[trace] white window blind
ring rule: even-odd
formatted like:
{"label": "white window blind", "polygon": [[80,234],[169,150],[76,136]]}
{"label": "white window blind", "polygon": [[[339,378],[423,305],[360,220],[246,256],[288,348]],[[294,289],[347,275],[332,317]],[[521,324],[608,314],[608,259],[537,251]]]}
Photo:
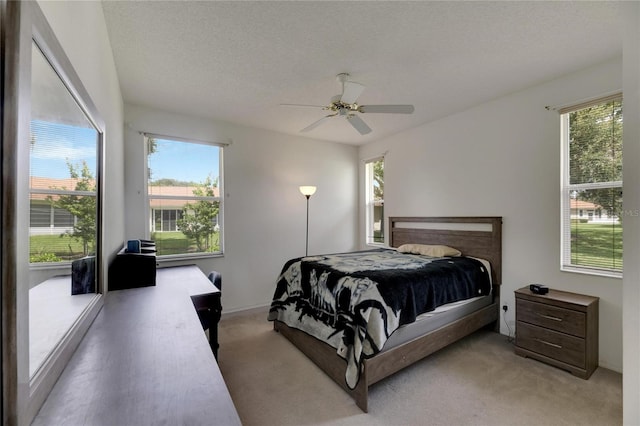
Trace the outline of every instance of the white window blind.
{"label": "white window blind", "polygon": [[616,94],[560,109],[562,136],[562,170],[561,213],[562,217],[561,266],[562,270],[618,276],[622,274],[622,229],[623,224],[622,205],[622,123],[622,94]]}
{"label": "white window blind", "polygon": [[384,157],[379,157],[365,162],[365,186],[366,210],[365,214],[366,232],[366,244],[384,244],[385,241],[384,236]]}

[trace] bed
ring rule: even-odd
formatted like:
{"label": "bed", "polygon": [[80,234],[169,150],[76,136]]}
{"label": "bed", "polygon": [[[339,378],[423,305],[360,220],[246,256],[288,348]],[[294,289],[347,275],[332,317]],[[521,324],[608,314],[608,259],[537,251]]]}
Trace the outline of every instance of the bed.
{"label": "bed", "polygon": [[[391,217],[389,231],[391,248],[406,248],[406,244],[424,244],[452,247],[462,252],[462,257],[445,255],[433,258],[410,254],[399,254],[393,249],[380,249],[344,254],[313,256],[288,260],[277,283],[268,319],[273,321],[274,329],[283,335],[353,397],[358,407],[367,413],[369,386],[438,350],[484,327],[492,327],[497,330],[499,314],[499,292],[501,280],[501,217]],[[436,284],[415,281],[413,273],[430,269],[432,276],[438,276]],[[461,283],[446,296],[435,292],[438,287],[449,287],[453,279],[445,274],[454,274]],[[303,293],[312,300],[313,310],[309,310],[309,301],[292,297],[295,292]],[[337,280],[343,287],[337,287],[335,279],[343,271],[347,272]],[[418,295],[417,290],[428,285],[428,289]],[[337,308],[348,305],[353,312]],[[398,262],[398,256],[405,256],[407,261]],[[326,325],[336,328],[332,334]],[[364,263],[373,266],[365,271]]]}

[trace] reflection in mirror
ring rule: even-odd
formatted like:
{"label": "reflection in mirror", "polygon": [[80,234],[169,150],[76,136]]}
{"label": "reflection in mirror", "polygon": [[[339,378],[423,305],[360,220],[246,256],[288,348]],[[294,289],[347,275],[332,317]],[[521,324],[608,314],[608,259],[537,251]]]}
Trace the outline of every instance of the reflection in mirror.
{"label": "reflection in mirror", "polygon": [[96,295],[97,289],[97,205],[98,148],[100,135],[35,43],[33,43],[32,56],[29,189],[29,261],[30,265],[29,316],[29,370],[32,377]]}

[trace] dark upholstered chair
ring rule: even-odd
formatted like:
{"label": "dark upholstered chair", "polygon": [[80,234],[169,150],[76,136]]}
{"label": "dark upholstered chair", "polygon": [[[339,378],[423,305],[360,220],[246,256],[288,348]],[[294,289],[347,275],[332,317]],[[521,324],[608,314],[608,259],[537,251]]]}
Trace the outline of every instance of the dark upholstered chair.
{"label": "dark upholstered chair", "polygon": [[209,280],[213,283],[216,288],[221,291],[222,289],[222,278],[220,273],[216,271],[211,271],[208,276]]}
{"label": "dark upholstered chair", "polygon": [[[200,318],[200,323],[205,331],[209,329],[209,342],[213,351],[213,353],[218,359],[218,322],[222,313],[222,305],[220,302],[220,294],[219,292],[216,301],[215,307],[196,309],[198,313],[198,318]],[[211,271],[208,276],[209,279],[216,288],[222,292],[222,275],[217,271]]]}

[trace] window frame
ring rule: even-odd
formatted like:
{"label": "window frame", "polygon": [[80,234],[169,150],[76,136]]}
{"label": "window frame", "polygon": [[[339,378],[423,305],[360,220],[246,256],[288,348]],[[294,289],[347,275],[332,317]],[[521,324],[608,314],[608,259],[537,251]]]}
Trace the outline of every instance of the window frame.
{"label": "window frame", "polygon": [[[145,238],[150,239],[152,232],[155,210],[151,209],[151,199],[164,200],[179,200],[210,201],[219,203],[219,209],[217,217],[216,224],[219,228],[219,244],[220,250],[215,252],[200,252],[160,255],[157,256],[158,262],[177,260],[183,260],[222,257],[224,256],[224,148],[230,145],[231,142],[218,142],[206,141],[190,138],[179,137],[162,134],[143,132],[144,149],[144,169],[145,173],[144,180],[146,227],[145,232]],[[198,196],[193,195],[189,196],[181,195],[177,196],[163,195],[157,195],[151,196],[149,193],[149,141],[151,138],[186,143],[219,147],[218,191],[219,193],[218,197]]]}
{"label": "window frame", "polygon": [[375,241],[375,232],[374,228],[375,220],[374,172],[373,168],[375,163],[382,161],[384,170],[385,154],[377,157],[371,158],[364,161],[365,203],[365,244],[369,246],[374,246],[378,247],[382,246],[386,246],[386,240],[384,207],[384,190],[383,188],[382,207],[382,217],[380,218],[381,234],[382,242]]}
{"label": "window frame", "polygon": [[[573,105],[559,108],[561,137],[561,149],[560,212],[561,216],[560,243],[560,271],[615,278],[623,278],[623,269],[618,270],[610,268],[572,264],[572,256],[571,237],[572,233],[571,210],[571,193],[575,191],[606,189],[623,189],[623,181],[613,181],[570,184],[571,175],[570,168],[570,151],[569,147],[570,137],[569,115],[574,112],[594,106],[614,101],[623,101],[623,92],[617,92],[589,100]],[[579,208],[579,217],[600,216],[597,210],[592,213],[583,208]]]}

